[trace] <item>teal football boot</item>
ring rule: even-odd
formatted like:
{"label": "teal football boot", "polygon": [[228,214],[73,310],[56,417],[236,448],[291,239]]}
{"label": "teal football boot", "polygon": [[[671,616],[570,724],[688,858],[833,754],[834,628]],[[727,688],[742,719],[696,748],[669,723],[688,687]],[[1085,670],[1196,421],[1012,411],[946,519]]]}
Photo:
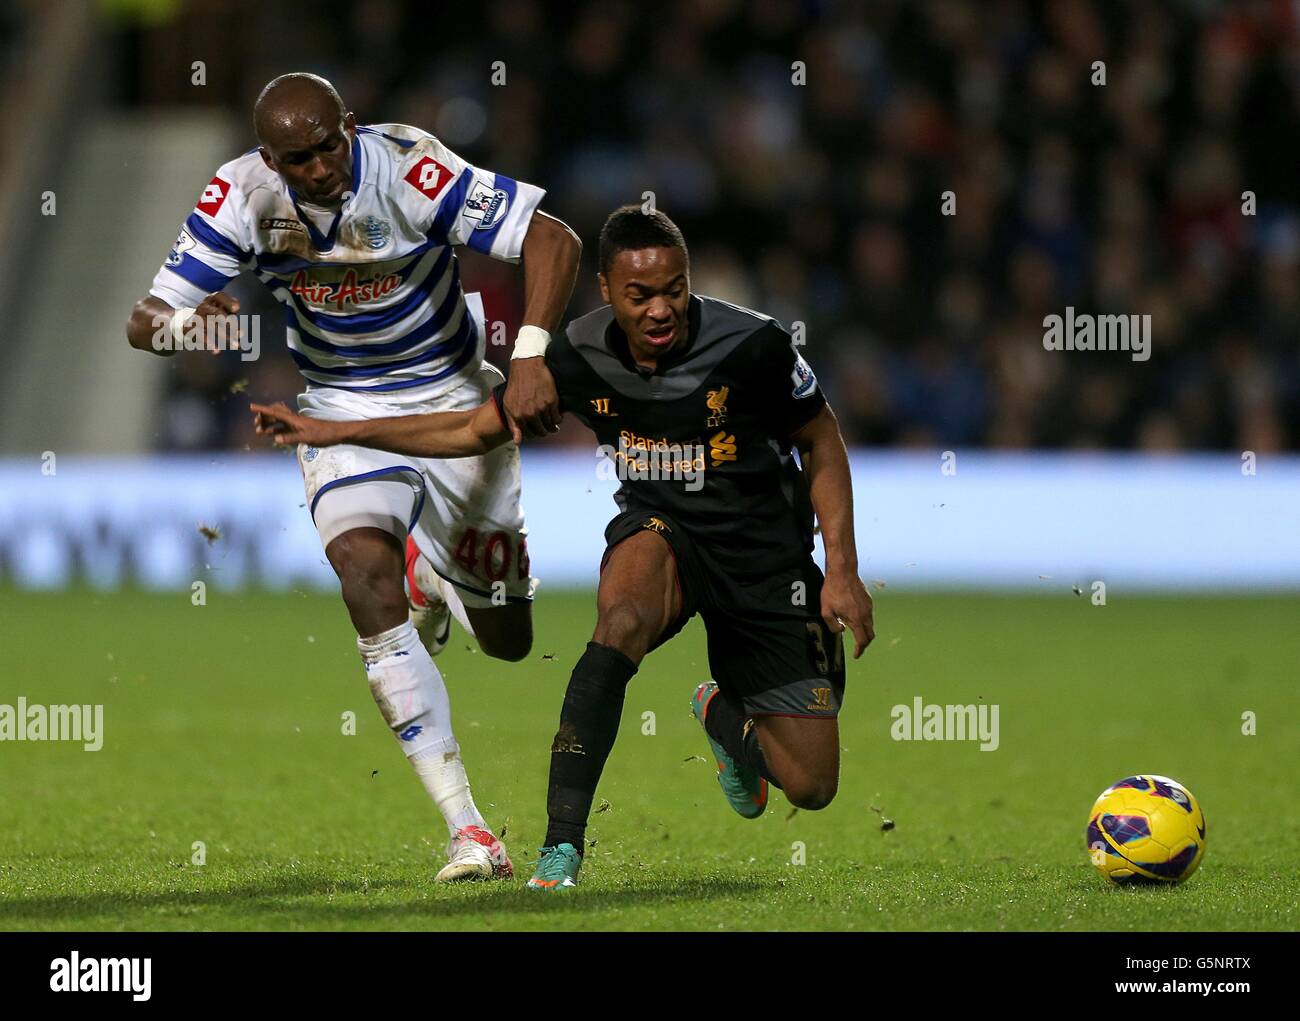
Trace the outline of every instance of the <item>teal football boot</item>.
{"label": "teal football boot", "polygon": [[[766,779],[733,759],[718,742],[709,736],[706,728],[706,732],[718,769],[718,782],[730,806],[741,816],[748,819],[759,818],[765,811],[768,799],[768,785]],[[703,727],[710,702],[719,693],[718,685],[710,680],[698,686],[691,701],[692,712]]]}
{"label": "teal football boot", "polygon": [[562,843],[553,847],[544,847],[539,849],[540,857],[537,863],[534,875],[527,883],[527,888],[538,891],[554,893],[576,887],[578,874],[583,860],[571,843]]}

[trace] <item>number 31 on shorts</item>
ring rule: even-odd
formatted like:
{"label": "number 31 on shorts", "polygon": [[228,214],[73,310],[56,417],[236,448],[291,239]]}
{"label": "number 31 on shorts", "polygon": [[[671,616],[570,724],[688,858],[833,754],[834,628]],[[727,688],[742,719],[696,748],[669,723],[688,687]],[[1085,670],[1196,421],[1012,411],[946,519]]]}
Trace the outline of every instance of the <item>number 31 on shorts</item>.
{"label": "number 31 on shorts", "polygon": [[[830,632],[821,620],[806,622],[815,664],[819,673],[823,675],[829,675],[833,669],[837,671],[844,669],[844,655],[842,634]],[[829,637],[831,641],[831,648],[828,653],[825,640]]]}

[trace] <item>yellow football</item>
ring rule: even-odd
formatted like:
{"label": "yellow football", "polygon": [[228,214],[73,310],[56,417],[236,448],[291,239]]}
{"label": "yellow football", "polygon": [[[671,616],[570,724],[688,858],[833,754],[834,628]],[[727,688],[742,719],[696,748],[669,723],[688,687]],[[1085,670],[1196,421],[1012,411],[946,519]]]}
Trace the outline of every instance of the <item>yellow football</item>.
{"label": "yellow football", "polygon": [[1086,832],[1087,845],[1094,865],[1109,882],[1119,885],[1179,883],[1197,870],[1203,856],[1206,842],[1206,822],[1198,802],[1188,789],[1168,777],[1146,774],[1128,777],[1105,789],[1092,807]]}

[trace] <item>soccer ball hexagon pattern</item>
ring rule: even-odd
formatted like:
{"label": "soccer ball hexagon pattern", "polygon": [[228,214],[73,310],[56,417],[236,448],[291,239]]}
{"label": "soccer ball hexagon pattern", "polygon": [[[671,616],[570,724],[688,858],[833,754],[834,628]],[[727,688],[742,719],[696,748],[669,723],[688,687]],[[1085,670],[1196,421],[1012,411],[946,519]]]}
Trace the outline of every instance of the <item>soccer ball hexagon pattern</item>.
{"label": "soccer ball hexagon pattern", "polygon": [[1189,877],[1198,868],[1206,847],[1206,823],[1201,808],[1192,793],[1173,779],[1151,774],[1130,776],[1105,789],[1092,807],[1086,832],[1087,845],[1094,865],[1108,882],[1118,885],[1174,885]]}

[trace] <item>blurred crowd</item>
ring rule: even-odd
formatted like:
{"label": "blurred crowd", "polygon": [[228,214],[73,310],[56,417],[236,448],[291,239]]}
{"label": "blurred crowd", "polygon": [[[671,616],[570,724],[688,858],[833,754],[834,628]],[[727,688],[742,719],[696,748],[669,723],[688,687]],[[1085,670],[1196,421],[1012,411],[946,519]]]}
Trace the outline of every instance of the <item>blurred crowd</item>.
{"label": "blurred crowd", "polygon": [[[247,124],[252,100],[265,80],[287,70],[313,70],[332,79],[361,122],[403,121],[432,131],[468,160],[547,188],[545,208],[569,222],[587,244],[571,316],[596,307],[595,237],[607,212],[646,193],[682,227],[691,249],[692,289],[759,309],[800,330],[805,348],[853,443],[940,447],[1280,450],[1300,445],[1300,6],[1290,0],[1216,3],[1205,0],[946,0],[611,2],[568,4],[513,0],[446,8],[387,0],[199,5],[156,27],[126,29],[134,56],[164,47],[188,63],[187,34],[217,31],[228,58],[204,95],[167,94],[124,64],[118,95],[123,104],[221,102]],[[164,447],[184,449],[247,444],[246,395],[287,398],[298,390],[296,371],[264,330],[261,362],[174,358],[162,415]],[[1044,318],[1076,312],[1152,315],[1152,356],[1043,350]],[[463,266],[467,288],[482,290],[490,316],[516,325],[523,308],[518,270],[470,255]],[[507,81],[491,83],[495,60]]]}

